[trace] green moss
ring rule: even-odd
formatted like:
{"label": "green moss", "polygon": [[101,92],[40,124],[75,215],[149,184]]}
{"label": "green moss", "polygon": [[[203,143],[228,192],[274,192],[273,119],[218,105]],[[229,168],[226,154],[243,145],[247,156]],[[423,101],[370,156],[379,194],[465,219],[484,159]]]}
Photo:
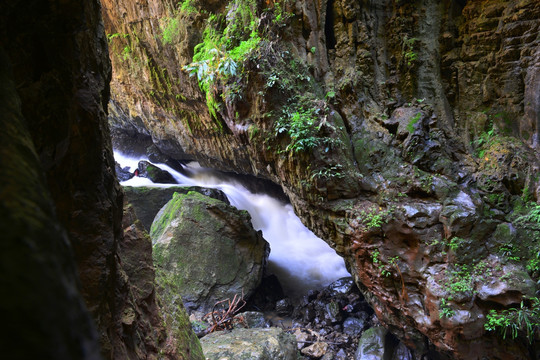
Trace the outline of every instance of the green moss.
{"label": "green moss", "polygon": [[414,117],[412,117],[406,127],[409,133],[413,133],[415,129],[414,130],[414,126],[420,119],[422,114],[421,113],[417,113]]}
{"label": "green moss", "polygon": [[150,231],[150,235],[153,240],[158,239],[162,235],[166,228],[173,219],[177,216],[177,212],[179,212],[183,205],[183,201],[187,195],[177,193],[175,192],[171,200],[167,204],[164,209],[162,214],[152,225]]}

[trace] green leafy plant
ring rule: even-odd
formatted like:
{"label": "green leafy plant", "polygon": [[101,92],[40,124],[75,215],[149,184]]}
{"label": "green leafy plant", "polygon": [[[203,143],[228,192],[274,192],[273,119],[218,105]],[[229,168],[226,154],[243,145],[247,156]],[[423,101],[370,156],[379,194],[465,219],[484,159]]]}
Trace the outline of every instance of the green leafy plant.
{"label": "green leafy plant", "polygon": [[378,268],[381,273],[381,275],[385,277],[389,277],[391,274],[391,272],[387,270],[379,257],[381,252],[377,249],[375,249],[371,254],[372,261],[374,265]]}
{"label": "green leafy plant", "polygon": [[505,340],[508,336],[514,339],[519,336],[523,336],[528,339],[528,341],[532,343],[540,329],[540,299],[536,297],[529,300],[529,307],[522,300],[519,307],[507,309],[498,312],[492,309],[486,316],[487,321],[484,325],[484,328],[488,331],[497,331]]}
{"label": "green leafy plant", "polygon": [[185,0],[181,3],[180,7],[180,11],[188,14],[197,13],[198,11],[194,4],[196,2],[193,0]]}
{"label": "green leafy plant", "polygon": [[274,4],[274,13],[273,24],[279,27],[287,26],[286,25],[288,20],[294,16],[294,14],[284,11],[283,8],[286,3],[290,1],[291,0],[286,0],[282,1],[276,1]]}
{"label": "green leafy plant", "polygon": [[125,62],[130,56],[132,51],[131,46],[127,45],[123,48],[122,53],[122,57]]}
{"label": "green leafy plant", "polygon": [[476,150],[475,154],[477,158],[483,158],[486,153],[485,147],[490,144],[496,135],[496,130],[493,123],[493,118],[490,116],[488,116],[488,122],[486,126],[486,130],[479,134],[479,135],[472,143]]}
{"label": "green leafy plant", "polygon": [[461,238],[457,237],[452,237],[448,242],[448,248],[454,252],[458,249],[465,240]]}
{"label": "green leafy plant", "polygon": [[343,167],[339,164],[335,165],[334,165],[317,170],[312,172],[311,179],[319,178],[327,180],[333,178],[340,178],[344,177],[343,171]]}
{"label": "green leafy plant", "polygon": [[417,59],[418,58],[418,54],[414,51],[415,43],[419,40],[416,38],[411,38],[405,37],[403,43],[403,47],[404,51],[403,55],[406,63],[407,63],[407,66],[411,67]]}
{"label": "green leafy plant", "polygon": [[317,146],[321,143],[321,139],[317,135],[316,123],[318,119],[313,108],[307,108],[295,106],[286,108],[283,115],[278,120],[276,126],[276,133],[279,134],[287,132],[291,140],[285,151],[292,151],[293,153],[303,151],[309,151]]}
{"label": "green leafy plant", "polygon": [[393,211],[393,207],[386,210],[382,210],[382,208],[372,208],[368,211],[362,210],[360,213],[359,219],[366,229],[366,230],[370,230],[376,228],[380,228],[384,224],[388,222],[390,216]]}
{"label": "green leafy plant", "polygon": [[[229,4],[229,12],[226,18],[214,15],[209,16],[203,35],[203,41],[194,48],[193,62],[182,68],[192,76],[197,76],[200,88],[205,93],[207,105],[210,113],[216,120],[219,107],[215,92],[217,83],[225,84],[230,77],[241,75],[241,66],[251,53],[257,49],[261,40],[257,30],[258,20],[255,13],[256,7],[254,0],[236,0]],[[226,27],[220,31],[224,22]]]}
{"label": "green leafy plant", "polygon": [[523,224],[527,223],[540,224],[540,204],[535,204],[533,205],[532,205],[529,211],[525,214],[517,217],[514,223],[522,225]]}
{"label": "green leafy plant", "polygon": [[107,34],[107,38],[110,43],[113,39],[120,37],[124,38],[124,39],[128,37],[130,35],[126,33],[114,33],[112,34]]}
{"label": "green leafy plant", "polygon": [[474,278],[468,265],[461,264],[463,265],[456,265],[451,269],[447,270],[446,274],[447,276],[447,281],[445,284],[447,291],[454,296],[463,293],[470,293],[474,292]]}
{"label": "green leafy plant", "polygon": [[454,310],[450,307],[449,302],[453,299],[450,297],[448,298],[441,298],[439,306],[439,318],[449,318],[455,315],[455,310]]}
{"label": "green leafy plant", "polygon": [[520,261],[521,259],[517,254],[518,250],[514,244],[510,243],[506,243],[500,246],[498,251],[500,255],[511,261]]}

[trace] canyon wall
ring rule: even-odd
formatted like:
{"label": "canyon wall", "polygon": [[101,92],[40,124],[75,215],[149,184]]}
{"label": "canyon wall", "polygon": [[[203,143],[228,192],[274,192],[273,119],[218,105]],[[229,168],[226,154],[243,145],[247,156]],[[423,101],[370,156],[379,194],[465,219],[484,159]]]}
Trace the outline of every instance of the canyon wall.
{"label": "canyon wall", "polygon": [[525,340],[504,341],[500,335],[484,328],[490,310],[509,309],[535,295],[539,272],[535,263],[540,240],[538,227],[531,225],[526,211],[540,198],[539,120],[540,4],[536,1],[435,1],[357,1],[329,0],[309,1],[237,0],[228,2],[188,0],[178,3],[161,0],[115,1],[103,0],[103,15],[114,70],[111,85],[110,121],[113,133],[150,138],[163,152],[177,159],[196,159],[203,165],[268,179],[282,186],[303,222],[345,258],[349,269],[382,323],[411,347],[418,358],[434,351],[453,358],[528,359],[532,350]]}
{"label": "canyon wall", "polygon": [[2,85],[1,181],[0,194],[3,293],[0,307],[7,331],[2,337],[2,355],[12,359],[96,359],[103,358],[128,359],[169,358],[200,359],[203,355],[189,352],[201,347],[197,340],[191,347],[189,336],[170,343],[156,299],[150,240],[140,225],[137,233],[136,218],[128,213],[122,224],[123,194],[116,178],[106,111],[109,98],[110,65],[107,43],[101,18],[101,7],[98,1],[23,1],[13,0],[0,5],[0,53]]}

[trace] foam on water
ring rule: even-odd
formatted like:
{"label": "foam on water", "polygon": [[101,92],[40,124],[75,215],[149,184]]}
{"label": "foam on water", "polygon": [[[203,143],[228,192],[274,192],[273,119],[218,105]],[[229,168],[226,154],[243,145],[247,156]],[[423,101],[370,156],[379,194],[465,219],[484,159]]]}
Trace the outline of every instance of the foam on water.
{"label": "foam on water", "polygon": [[[285,204],[265,194],[253,194],[240,184],[224,179],[217,171],[191,166],[187,168],[193,176],[188,177],[163,164],[155,164],[161,168],[170,172],[180,185],[193,186],[200,186],[220,189],[225,193],[231,204],[239,209],[248,211],[252,218],[253,227],[257,230],[261,230],[265,239],[270,243],[269,270],[279,278],[286,294],[293,297],[305,294],[308,290],[321,288],[342,277],[350,276],[345,267],[344,260],[326,243],[315,235],[301,223],[290,204]],[[128,186],[144,186],[163,187],[174,186],[170,184],[156,184],[145,178],[135,177],[121,184]],[[122,167],[129,166],[133,172],[140,159],[129,158],[115,151],[115,159]]]}

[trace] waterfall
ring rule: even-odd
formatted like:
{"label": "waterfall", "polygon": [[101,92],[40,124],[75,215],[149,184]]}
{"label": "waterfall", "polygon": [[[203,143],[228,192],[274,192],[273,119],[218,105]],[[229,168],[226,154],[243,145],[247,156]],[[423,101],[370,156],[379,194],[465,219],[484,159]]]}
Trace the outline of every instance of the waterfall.
{"label": "waterfall", "polygon": [[[311,289],[319,289],[342,277],[350,276],[345,267],[344,260],[325,242],[316,236],[301,223],[290,204],[286,204],[265,194],[255,194],[248,191],[245,187],[226,178],[216,171],[195,166],[190,166],[186,168],[192,175],[188,177],[163,164],[154,164],[162,169],[170,172],[179,184],[156,184],[145,178],[135,177],[120,184],[128,186],[149,186],[158,187],[181,186],[197,186],[220,189],[224,192],[232,205],[239,209],[248,211],[251,216],[253,227],[257,230],[261,230],[265,239],[269,242],[271,250],[269,258],[268,270],[276,275],[280,281],[286,294],[293,297],[302,295]],[[122,167],[129,166],[133,172],[141,158],[129,158],[115,151],[115,159]]]}

